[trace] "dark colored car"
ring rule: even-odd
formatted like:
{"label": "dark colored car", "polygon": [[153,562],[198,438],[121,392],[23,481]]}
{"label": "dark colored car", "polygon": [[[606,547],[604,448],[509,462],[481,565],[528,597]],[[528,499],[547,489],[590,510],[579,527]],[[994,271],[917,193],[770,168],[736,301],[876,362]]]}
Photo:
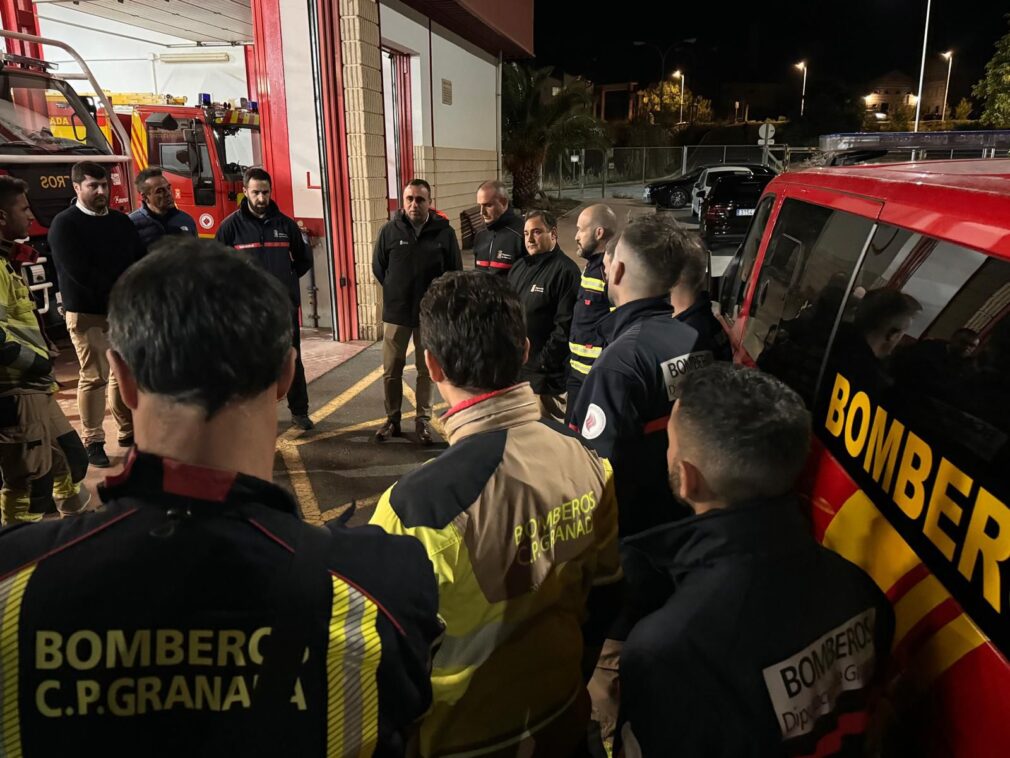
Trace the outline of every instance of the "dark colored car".
{"label": "dark colored car", "polygon": [[708,249],[718,246],[737,244],[741,243],[745,237],[762,192],[773,177],[765,175],[728,175],[718,179],[703,201],[700,217],[699,232]]}
{"label": "dark colored car", "polygon": [[643,194],[644,202],[655,204],[659,207],[677,209],[686,207],[690,204],[692,188],[703,171],[711,166],[707,165],[695,168],[680,176],[659,179],[647,185]]}

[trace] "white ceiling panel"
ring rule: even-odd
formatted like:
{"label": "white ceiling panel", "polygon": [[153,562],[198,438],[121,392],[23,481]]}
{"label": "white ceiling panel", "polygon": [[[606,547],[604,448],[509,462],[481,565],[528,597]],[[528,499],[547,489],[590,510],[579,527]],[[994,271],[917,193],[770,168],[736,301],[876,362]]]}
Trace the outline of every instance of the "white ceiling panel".
{"label": "white ceiling panel", "polygon": [[211,44],[231,44],[251,42],[253,38],[252,18],[249,0],[76,0],[36,0],[36,4],[43,13],[46,6],[61,6],[96,17],[95,28],[102,29],[100,19],[106,19],[196,42]]}

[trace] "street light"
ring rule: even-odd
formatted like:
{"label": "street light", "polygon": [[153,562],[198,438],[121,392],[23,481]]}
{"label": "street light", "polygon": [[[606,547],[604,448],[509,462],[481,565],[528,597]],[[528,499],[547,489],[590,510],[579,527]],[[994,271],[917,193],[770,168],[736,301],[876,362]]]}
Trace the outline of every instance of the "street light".
{"label": "street light", "polygon": [[800,117],[803,117],[805,109],[805,97],[808,67],[805,61],[798,62],[800,63],[795,64],[796,68],[803,71],[803,79],[801,97],[801,102]]}
{"label": "street light", "polygon": [[663,86],[665,82],[666,74],[666,63],[665,65],[666,56],[678,45],[672,45],[665,50],[654,44],[639,40],[632,43],[635,47],[651,47],[659,53],[661,60],[661,73],[658,81],[660,101],[660,111],[661,113],[664,101],[664,95]]}
{"label": "street light", "polygon": [[947,119],[948,99],[953,56],[953,51],[951,50],[941,54],[941,57],[945,58],[948,62],[948,70],[945,88],[945,92],[943,102],[943,122],[945,123]]}
{"label": "street light", "polygon": [[931,0],[927,0],[923,45],[921,62],[920,75],[916,105],[914,128],[914,132],[918,131],[919,125],[922,96],[926,58],[931,4]]}
{"label": "street light", "polygon": [[686,76],[679,68],[677,71],[673,72],[672,77],[680,80],[680,119],[678,123],[684,123],[684,104],[686,80]]}

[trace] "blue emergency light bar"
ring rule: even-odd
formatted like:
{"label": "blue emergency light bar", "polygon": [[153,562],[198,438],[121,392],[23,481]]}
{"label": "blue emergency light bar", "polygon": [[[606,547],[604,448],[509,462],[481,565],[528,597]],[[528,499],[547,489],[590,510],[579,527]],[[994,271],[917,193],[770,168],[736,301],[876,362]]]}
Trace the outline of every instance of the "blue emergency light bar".
{"label": "blue emergency light bar", "polygon": [[206,107],[210,107],[212,104],[212,99],[210,93],[199,93],[198,97],[198,101],[201,106]]}

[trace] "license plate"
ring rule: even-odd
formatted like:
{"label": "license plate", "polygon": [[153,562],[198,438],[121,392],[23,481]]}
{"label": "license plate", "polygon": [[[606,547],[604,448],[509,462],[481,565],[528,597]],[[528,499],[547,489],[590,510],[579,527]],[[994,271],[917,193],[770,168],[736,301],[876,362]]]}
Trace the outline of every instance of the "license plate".
{"label": "license plate", "polygon": [[756,209],[750,209],[737,209],[736,214],[738,216],[753,216]]}

